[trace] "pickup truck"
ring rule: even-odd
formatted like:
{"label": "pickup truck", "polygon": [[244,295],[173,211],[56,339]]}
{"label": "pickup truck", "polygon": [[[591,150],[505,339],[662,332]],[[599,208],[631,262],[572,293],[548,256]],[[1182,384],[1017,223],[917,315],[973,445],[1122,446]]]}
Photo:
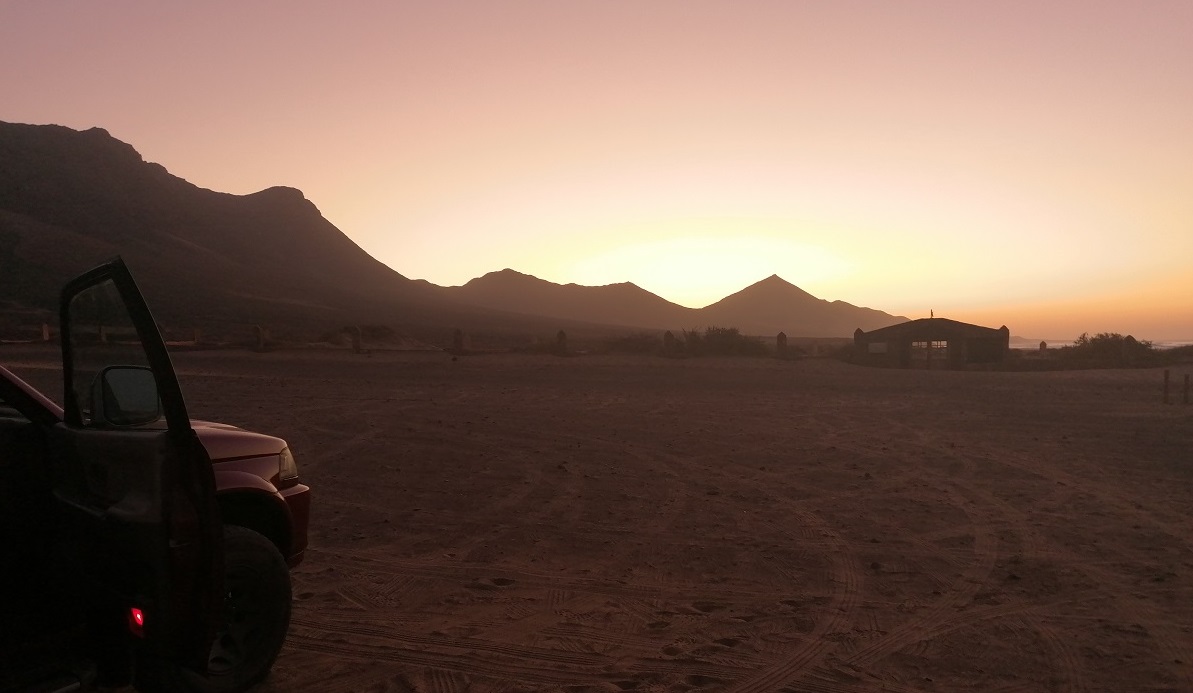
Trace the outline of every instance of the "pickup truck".
{"label": "pickup truck", "polygon": [[64,389],[61,407],[0,364],[0,693],[65,691],[132,685],[139,691],[231,693],[248,689],[268,675],[286,637],[291,609],[290,569],[302,561],[306,545],[311,490],[299,481],[295,459],[284,440],[227,425],[190,419],[163,339],[127,266],[118,258],[77,277],[63,288],[59,307]]}

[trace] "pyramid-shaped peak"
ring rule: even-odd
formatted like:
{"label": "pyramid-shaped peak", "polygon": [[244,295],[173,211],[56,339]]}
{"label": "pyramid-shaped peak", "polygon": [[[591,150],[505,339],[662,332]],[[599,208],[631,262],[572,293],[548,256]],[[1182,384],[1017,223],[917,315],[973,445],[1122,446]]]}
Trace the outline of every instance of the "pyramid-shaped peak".
{"label": "pyramid-shaped peak", "polygon": [[771,305],[794,301],[803,304],[823,301],[775,274],[764,279],[759,281],[706,307],[707,308],[719,307],[725,309],[742,310],[741,306],[752,306],[764,304]]}
{"label": "pyramid-shaped peak", "polygon": [[742,290],[742,292],[752,292],[760,290],[771,292],[793,293],[810,296],[807,292],[776,274],[773,274],[768,277]]}

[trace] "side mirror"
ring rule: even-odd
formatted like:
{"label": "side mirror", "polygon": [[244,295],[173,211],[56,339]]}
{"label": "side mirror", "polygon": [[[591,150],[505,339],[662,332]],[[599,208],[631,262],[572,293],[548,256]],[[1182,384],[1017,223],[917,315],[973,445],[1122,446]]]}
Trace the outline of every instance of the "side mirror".
{"label": "side mirror", "polygon": [[150,368],[139,366],[125,366],[107,366],[96,376],[91,388],[91,425],[135,426],[151,423],[161,418],[161,405],[155,376]]}

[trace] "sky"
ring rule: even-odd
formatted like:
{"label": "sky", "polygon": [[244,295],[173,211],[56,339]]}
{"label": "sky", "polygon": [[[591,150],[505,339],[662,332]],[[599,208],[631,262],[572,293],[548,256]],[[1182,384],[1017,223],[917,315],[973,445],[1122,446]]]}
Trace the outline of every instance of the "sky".
{"label": "sky", "polygon": [[1191,0],[914,1],[568,1],[410,2],[0,0],[0,121],[103,127],[153,161],[201,187],[243,195],[276,185],[296,187],[361,248],[405,276],[450,286],[507,267],[559,283],[602,284],[630,281],[676,303],[700,308],[774,273],[818,296],[916,318],[934,314],[994,326],[1006,324],[1016,336],[1069,340],[1084,332],[1118,332],[1152,340],[1193,340],[1193,7]]}

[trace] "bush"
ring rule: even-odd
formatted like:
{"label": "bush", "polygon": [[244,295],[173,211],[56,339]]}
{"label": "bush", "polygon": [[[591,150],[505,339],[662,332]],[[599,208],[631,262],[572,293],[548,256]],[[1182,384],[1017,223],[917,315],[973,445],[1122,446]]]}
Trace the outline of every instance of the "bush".
{"label": "bush", "polygon": [[1193,345],[1186,345],[1165,350],[1163,353],[1168,363],[1178,364],[1185,363],[1193,363]]}
{"label": "bush", "polygon": [[684,350],[690,355],[735,356],[764,356],[768,354],[766,346],[758,339],[741,335],[737,328],[715,327],[707,327],[702,334],[698,330],[684,331]]}
{"label": "bush", "polygon": [[1149,340],[1140,341],[1130,335],[1124,336],[1118,333],[1099,333],[1092,336],[1084,332],[1072,344],[1060,348],[1058,358],[1065,361],[1078,362],[1088,366],[1117,367],[1146,366],[1156,365],[1164,360]]}
{"label": "bush", "polygon": [[663,346],[661,339],[654,335],[646,333],[637,333],[610,340],[605,345],[605,349],[609,352],[614,353],[637,354],[650,354],[660,352]]}

